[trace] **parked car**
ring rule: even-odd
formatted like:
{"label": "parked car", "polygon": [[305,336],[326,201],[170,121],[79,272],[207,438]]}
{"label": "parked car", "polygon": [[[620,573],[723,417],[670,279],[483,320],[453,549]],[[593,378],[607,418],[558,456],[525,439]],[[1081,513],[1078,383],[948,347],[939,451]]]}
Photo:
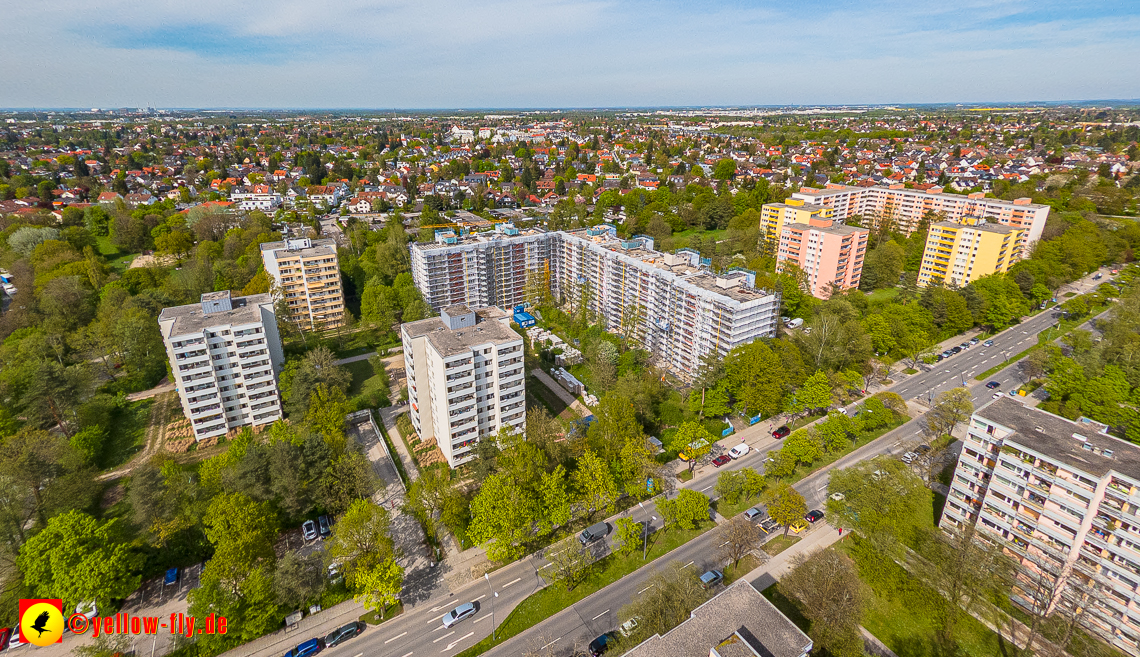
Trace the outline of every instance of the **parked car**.
{"label": "parked car", "polygon": [[798,534],[806,530],[808,526],[806,522],[802,520],[797,520],[789,527],[792,533]]}
{"label": "parked car", "polygon": [[445,628],[449,628],[462,621],[472,616],[477,612],[477,608],[474,603],[469,602],[460,605],[445,614],[442,618],[442,623]]}
{"label": "parked car", "polygon": [[993,346],[993,340],[987,340],[983,342],[983,346],[988,347]]}
{"label": "parked car", "polygon": [[1102,272],[1098,272],[1093,276],[1093,280],[1100,280],[1103,276]]}
{"label": "parked car", "polygon": [[767,518],[767,512],[758,507],[752,507],[744,512],[745,519],[749,521],[760,520]]}
{"label": "parked car", "polygon": [[749,453],[750,449],[749,445],[742,443],[735,446],[729,450],[729,456],[733,459],[737,459]]}
{"label": "parked car", "polygon": [[[0,630],[0,652],[7,648],[13,634],[13,629],[6,627],[1,629]],[[65,629],[67,625],[65,622]]]}
{"label": "parked car", "polygon": [[366,627],[364,623],[357,621],[343,626],[329,633],[324,639],[325,646],[330,648],[340,644],[362,633]]}
{"label": "parked car", "polygon": [[942,358],[949,358],[955,354],[957,352],[950,351],[952,350],[948,350],[941,353]]}
{"label": "parked car", "polygon": [[969,341],[969,345],[976,345],[979,341],[979,339],[975,337],[976,338],[971,338]]}
{"label": "parked car", "polygon": [[779,523],[769,516],[760,522],[761,527],[770,532],[774,530],[779,527]]}
{"label": "parked car", "polygon": [[322,538],[329,536],[331,532],[331,521],[327,515],[323,515],[318,518],[318,524],[319,532]]}
{"label": "parked car", "polygon": [[962,347],[961,346],[957,346],[950,349],[950,351],[954,356],[962,351]]}
{"label": "parked car", "polygon": [[723,581],[723,573],[718,570],[708,570],[699,577],[702,588],[707,589],[711,588]]}
{"label": "parked car", "polygon": [[302,526],[303,537],[307,541],[315,540],[318,536],[318,530],[315,522],[311,520],[306,520]]}
{"label": "parked car", "polygon": [[992,396],[992,399],[997,399],[1005,395],[1002,391],[998,390],[998,391],[994,392]]}
{"label": "parked car", "polygon": [[820,510],[813,510],[805,515],[805,519],[810,523],[814,523],[824,518],[824,512]]}
{"label": "parked car", "polygon": [[607,651],[614,640],[607,634],[602,634],[589,643],[588,647],[588,651],[591,657],[597,657]]}
{"label": "parked car", "polygon": [[582,545],[586,545],[594,541],[604,537],[610,532],[610,526],[605,522],[599,522],[587,528],[580,533],[578,538]]}
{"label": "parked car", "polygon": [[967,342],[965,342],[958,346],[963,350],[968,350],[971,345],[971,343]]}
{"label": "parked car", "polygon": [[728,463],[732,460],[730,456],[726,454],[723,454],[713,459],[712,463],[715,467],[719,468]]}
{"label": "parked car", "polygon": [[788,426],[784,425],[774,430],[772,434],[775,439],[781,439],[789,435],[792,432]]}
{"label": "parked car", "polygon": [[919,456],[914,451],[907,451],[901,458],[902,462],[909,465]]}
{"label": "parked car", "polygon": [[639,625],[640,617],[635,616],[621,624],[617,632],[627,639],[634,633]]}
{"label": "parked car", "polygon": [[914,451],[918,454],[923,455],[931,451],[931,447],[926,444],[922,444],[916,447]]}
{"label": "parked car", "polygon": [[996,381],[997,380],[992,380],[985,384],[985,387],[992,390],[1000,387],[1000,382]]}
{"label": "parked car", "polygon": [[285,653],[284,657],[307,657],[318,653],[325,648],[323,640],[318,638],[314,638],[298,644],[295,648]]}
{"label": "parked car", "polygon": [[1014,388],[1009,390],[1008,395],[1012,397],[1020,396],[1020,392],[1019,388]]}

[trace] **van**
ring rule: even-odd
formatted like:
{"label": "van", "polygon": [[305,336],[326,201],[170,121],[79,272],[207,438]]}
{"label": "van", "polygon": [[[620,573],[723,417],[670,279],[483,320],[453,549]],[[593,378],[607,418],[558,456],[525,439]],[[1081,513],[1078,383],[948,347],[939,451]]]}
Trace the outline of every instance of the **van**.
{"label": "van", "polygon": [[599,522],[587,528],[580,533],[579,540],[582,545],[586,545],[600,538],[607,536],[610,530],[610,526],[605,522]]}
{"label": "van", "polygon": [[804,321],[802,318],[795,318],[785,324],[788,329],[798,329],[803,325]]}

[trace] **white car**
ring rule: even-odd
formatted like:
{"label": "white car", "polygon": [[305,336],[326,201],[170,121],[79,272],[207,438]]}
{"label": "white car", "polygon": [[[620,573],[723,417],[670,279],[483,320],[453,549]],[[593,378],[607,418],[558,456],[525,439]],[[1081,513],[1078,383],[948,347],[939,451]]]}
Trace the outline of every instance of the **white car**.
{"label": "white car", "polygon": [[465,603],[446,613],[442,618],[443,627],[448,628],[465,619],[475,614],[477,609],[474,603]]}
{"label": "white car", "polygon": [[749,453],[750,449],[749,445],[742,443],[730,449],[728,453],[731,458],[735,460]]}
{"label": "white car", "polygon": [[994,392],[992,396],[992,399],[997,399],[1004,396],[1003,392],[999,390],[999,391]]}
{"label": "white car", "polygon": [[917,458],[918,458],[918,454],[912,451],[911,451],[904,454],[901,458],[902,462],[909,465]]}

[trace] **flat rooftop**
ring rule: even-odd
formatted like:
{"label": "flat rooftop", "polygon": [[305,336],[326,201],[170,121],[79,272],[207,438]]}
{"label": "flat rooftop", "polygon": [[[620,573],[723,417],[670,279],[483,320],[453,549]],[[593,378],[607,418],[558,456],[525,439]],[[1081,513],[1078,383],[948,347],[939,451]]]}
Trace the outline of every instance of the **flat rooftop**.
{"label": "flat rooftop", "polygon": [[[207,327],[226,325],[238,325],[258,323],[262,321],[260,306],[264,304],[273,305],[272,297],[269,293],[240,297],[232,297],[230,301],[232,306],[231,310],[214,312],[207,314],[203,313],[202,304],[198,303],[161,309],[158,319],[161,328],[163,322],[173,321],[169,329],[165,329],[165,337],[195,333],[199,333]],[[226,297],[227,292],[215,292],[202,295],[202,301]]]}
{"label": "flat rooftop", "polygon": [[300,255],[301,257],[314,256],[321,256],[336,255],[336,242],[332,239],[321,239],[317,240],[311,240],[311,246],[303,249],[288,250],[287,243],[284,241],[261,243],[260,249],[263,253],[270,251],[284,251],[283,255]]}
{"label": "flat rooftop", "polygon": [[868,187],[834,185],[824,189],[803,187],[793,194],[793,198],[808,197],[823,197],[854,192],[865,192],[869,191],[882,192],[894,192],[933,197],[948,197],[956,200],[980,202],[1003,205],[1015,205],[1018,207],[1039,209],[1047,206],[1042,204],[1028,203],[1016,203],[1010,200],[988,197],[976,199],[970,199],[967,195],[947,192],[943,188],[938,191],[906,188],[894,189],[880,185]]}
{"label": "flat rooftop", "polygon": [[726,642],[735,632],[763,657],[800,657],[812,649],[814,643],[746,580],[737,582],[693,611],[688,619],[664,635],[655,635],[626,653],[624,657],[708,657],[712,648],[724,645],[726,655],[737,655]]}
{"label": "flat rooftop", "polygon": [[[549,234],[545,230],[538,228],[519,228],[517,235],[509,235],[496,231],[473,232],[457,237],[456,244],[449,244],[433,242],[414,242],[411,248],[423,251],[427,251],[450,248],[468,245],[489,244],[529,238]],[[484,220],[485,224],[490,224]]]}
{"label": "flat rooftop", "polygon": [[485,344],[504,344],[522,340],[521,336],[512,329],[505,321],[511,316],[504,311],[495,307],[488,307],[475,310],[476,322],[475,326],[454,330],[448,329],[441,317],[434,317],[403,324],[401,330],[411,338],[426,337],[436,350],[443,357],[469,352],[473,346]]}
{"label": "flat rooftop", "polygon": [[[1140,446],[1103,433],[1105,425],[1090,421],[1071,421],[1034,407],[1029,407],[1010,397],[1001,397],[975,411],[976,416],[1013,430],[1015,433],[1005,438],[1081,471],[1100,477],[1111,470],[1140,481]],[[1074,435],[1083,436],[1085,441],[1078,440]],[[1105,449],[1111,455],[1105,457]]]}
{"label": "flat rooftop", "polygon": [[934,227],[958,229],[971,229],[986,232],[1001,234],[1007,234],[1014,231],[1024,231],[1024,229],[1017,227],[989,222],[973,225],[950,221],[941,221],[931,225]]}

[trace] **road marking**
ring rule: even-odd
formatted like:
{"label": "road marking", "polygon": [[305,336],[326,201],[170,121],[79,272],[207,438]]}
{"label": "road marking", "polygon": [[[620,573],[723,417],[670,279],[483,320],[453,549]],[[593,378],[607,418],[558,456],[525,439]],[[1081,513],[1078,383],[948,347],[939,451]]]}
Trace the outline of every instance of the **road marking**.
{"label": "road marking", "polygon": [[693,564],[694,562],[695,561],[691,561],[684,565],[686,566],[683,567],[687,567]]}
{"label": "road marking", "polygon": [[701,488],[702,493],[704,491],[706,491],[712,488],[712,485],[709,486],[702,489]]}
{"label": "road marking", "polygon": [[452,649],[460,642],[472,636],[475,633],[472,631],[466,635],[456,640],[449,644],[445,649],[441,650],[441,653],[446,652]]}
{"label": "road marking", "polygon": [[728,544],[729,541],[726,541],[724,542],[717,547],[723,547],[723,546]]}
{"label": "road marking", "polygon": [[446,605],[441,605],[439,606],[434,607],[428,611],[431,613],[433,613],[442,609],[446,608]]}
{"label": "road marking", "polygon": [[512,581],[505,584],[500,589],[504,589],[512,585],[521,581],[521,577],[513,580]]}
{"label": "road marking", "polygon": [[358,654],[353,657],[363,657],[363,653],[358,653]]}
{"label": "road marking", "polygon": [[[387,644],[400,638],[408,634],[408,632],[406,631],[389,639],[383,642]],[[358,655],[354,657],[360,657],[360,655]]]}
{"label": "road marking", "polygon": [[487,594],[483,594],[472,600],[474,601],[478,601],[487,596],[485,595]]}
{"label": "road marking", "polygon": [[477,624],[477,623],[488,619],[492,617],[490,616],[484,616],[480,618],[473,621],[473,623]]}
{"label": "road marking", "polygon": [[544,565],[538,570],[541,570],[552,566],[553,565],[549,563]]}
{"label": "road marking", "polygon": [[444,639],[456,633],[457,632],[453,630],[447,634],[441,636],[432,641],[434,642],[432,643],[436,643],[443,639]]}
{"label": "road marking", "polygon": [[609,609],[608,609],[603,612],[597,615],[590,620],[596,620],[610,611]]}
{"label": "road marking", "polygon": [[434,618],[429,622],[432,623],[433,623],[440,620],[445,614],[442,614]]}
{"label": "road marking", "polygon": [[637,592],[639,596],[641,594],[653,587],[654,585],[651,584],[651,585]]}
{"label": "road marking", "polygon": [[549,647],[561,639],[563,637],[559,637],[544,645],[540,650],[543,650]]}
{"label": "road marking", "polygon": [[410,652],[406,654],[401,657],[412,657],[410,656],[414,653],[412,652]]}

